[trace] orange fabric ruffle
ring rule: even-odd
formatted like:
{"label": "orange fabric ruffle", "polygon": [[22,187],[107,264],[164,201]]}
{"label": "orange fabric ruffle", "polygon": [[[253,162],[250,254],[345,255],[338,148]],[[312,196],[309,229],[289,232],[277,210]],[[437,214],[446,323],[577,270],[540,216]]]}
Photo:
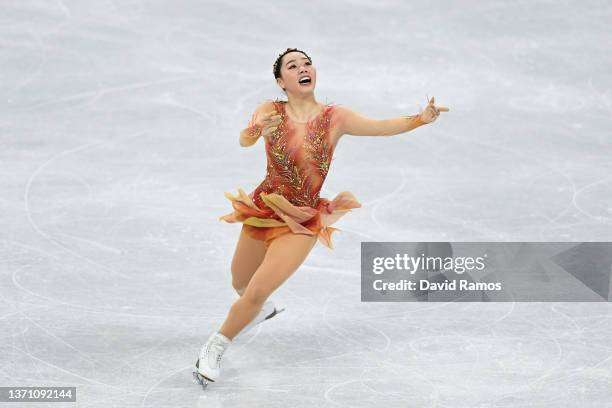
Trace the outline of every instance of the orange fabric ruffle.
{"label": "orange fabric ruffle", "polygon": [[267,247],[271,240],[283,234],[292,232],[298,234],[317,235],[320,242],[329,248],[334,249],[331,238],[332,232],[340,230],[330,226],[354,208],[360,208],[361,206],[352,193],[347,191],[339,193],[332,201],[320,197],[317,208],[301,206],[295,206],[280,194],[274,193],[267,194],[263,192],[259,194],[267,208],[260,208],[253,202],[252,198],[241,189],[239,189],[239,194],[235,195],[226,192],[224,196],[231,201],[234,211],[218,218],[229,223],[241,222],[253,238],[265,241]]}

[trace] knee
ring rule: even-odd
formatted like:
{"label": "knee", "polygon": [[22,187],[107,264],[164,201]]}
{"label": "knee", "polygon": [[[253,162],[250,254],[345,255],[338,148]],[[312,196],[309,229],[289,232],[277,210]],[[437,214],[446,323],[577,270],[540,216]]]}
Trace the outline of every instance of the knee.
{"label": "knee", "polygon": [[253,305],[259,306],[263,304],[271,294],[271,290],[264,285],[254,284],[250,284],[244,291],[242,298],[247,302]]}
{"label": "knee", "polygon": [[238,287],[234,285],[234,289],[238,295],[242,297],[243,296],[246,289],[245,287]]}
{"label": "knee", "polygon": [[231,266],[232,283],[232,287],[240,294],[245,290],[248,283],[247,277],[250,277],[248,273],[242,269],[234,265]]}
{"label": "knee", "polygon": [[237,293],[241,296],[243,295],[245,290],[246,290],[246,284],[243,282],[239,281],[235,279],[232,279],[232,286]]}

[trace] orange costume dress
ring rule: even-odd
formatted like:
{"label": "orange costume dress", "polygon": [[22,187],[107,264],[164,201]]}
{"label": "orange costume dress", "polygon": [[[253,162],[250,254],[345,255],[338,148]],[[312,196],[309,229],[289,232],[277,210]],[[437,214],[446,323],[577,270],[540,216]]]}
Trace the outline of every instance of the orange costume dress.
{"label": "orange costume dress", "polygon": [[[325,106],[321,113],[307,123],[294,122],[287,115],[285,109],[286,101],[277,100],[272,101],[277,112],[281,117],[281,121],[276,130],[265,139],[265,146],[267,158],[267,169],[265,178],[249,195],[239,188],[236,196],[226,191],[225,196],[231,201],[234,211],[218,218],[229,223],[241,222],[246,233],[253,238],[264,241],[267,248],[274,238],[289,233],[317,235],[320,242],[329,248],[333,249],[331,234],[338,229],[330,226],[352,209],[362,207],[352,193],[347,191],[339,193],[331,201],[318,195],[327,175],[333,158],[334,148],[330,139],[330,130],[334,123],[334,105],[330,104]],[[250,123],[254,123],[255,114]]]}

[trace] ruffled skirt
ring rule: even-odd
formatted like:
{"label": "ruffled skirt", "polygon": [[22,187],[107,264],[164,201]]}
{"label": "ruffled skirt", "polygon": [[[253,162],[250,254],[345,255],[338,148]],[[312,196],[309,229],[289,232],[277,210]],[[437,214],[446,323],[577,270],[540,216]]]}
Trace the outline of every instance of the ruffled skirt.
{"label": "ruffled skirt", "polygon": [[224,196],[231,201],[234,211],[219,218],[221,220],[231,223],[241,222],[245,230],[252,238],[264,241],[267,247],[274,238],[287,233],[291,233],[311,235],[317,235],[320,242],[329,248],[333,249],[331,237],[332,233],[340,230],[330,226],[354,208],[362,207],[351,192],[341,192],[332,201],[321,197],[316,208],[294,205],[281,195],[276,193],[267,194],[262,192],[260,196],[267,207],[259,208],[253,201],[251,196],[239,188],[239,194],[235,196],[226,192]]}

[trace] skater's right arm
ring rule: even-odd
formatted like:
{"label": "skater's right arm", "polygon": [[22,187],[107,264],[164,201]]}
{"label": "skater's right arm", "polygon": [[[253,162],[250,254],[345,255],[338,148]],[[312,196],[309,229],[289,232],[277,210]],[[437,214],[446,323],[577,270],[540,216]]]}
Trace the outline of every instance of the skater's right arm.
{"label": "skater's right arm", "polygon": [[277,125],[280,123],[280,115],[278,115],[271,100],[267,100],[258,106],[252,116],[247,127],[240,132],[239,144],[243,147],[247,147],[256,143],[260,136],[266,136],[271,132],[275,130]]}

